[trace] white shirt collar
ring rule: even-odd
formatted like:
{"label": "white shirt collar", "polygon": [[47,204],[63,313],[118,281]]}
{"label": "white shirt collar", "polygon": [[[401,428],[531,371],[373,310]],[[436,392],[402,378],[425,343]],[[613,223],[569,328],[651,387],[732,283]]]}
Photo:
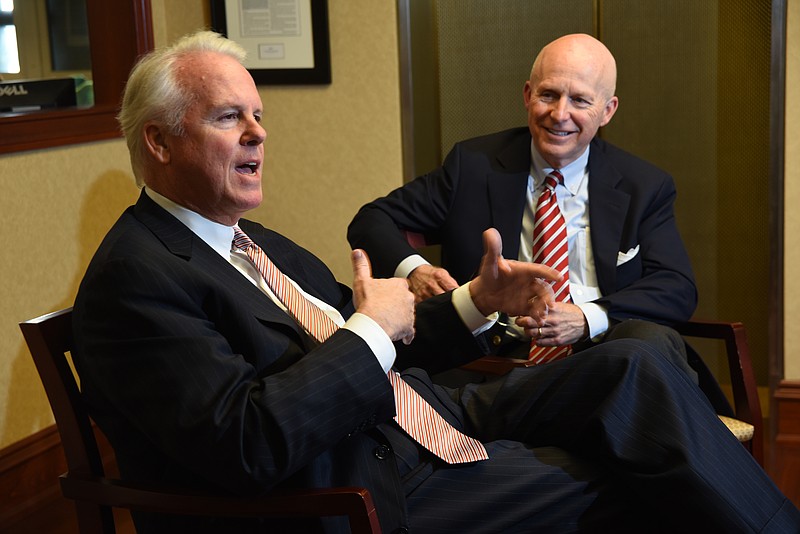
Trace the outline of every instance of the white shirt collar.
{"label": "white shirt collar", "polygon": [[[564,178],[564,185],[573,195],[577,193],[581,183],[587,171],[590,147],[587,146],[584,152],[574,161],[559,170]],[[531,175],[534,180],[534,188],[537,189],[541,187],[546,176],[554,170],[537,151],[531,141]]]}
{"label": "white shirt collar", "polygon": [[233,228],[210,220],[197,213],[177,204],[164,196],[145,186],[144,191],[152,200],[179,220],[224,258],[229,259],[231,252],[231,247],[234,233]]}

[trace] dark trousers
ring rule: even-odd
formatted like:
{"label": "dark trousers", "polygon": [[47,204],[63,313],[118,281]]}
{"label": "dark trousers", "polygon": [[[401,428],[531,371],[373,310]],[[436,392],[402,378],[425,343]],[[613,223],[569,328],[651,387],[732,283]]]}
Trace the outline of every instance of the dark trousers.
{"label": "dark trousers", "polygon": [[665,355],[642,341],[623,338],[610,340],[565,359],[539,367],[515,369],[507,375],[449,390],[433,385],[424,374],[411,369],[403,376],[452,422],[488,444],[490,461],[453,467],[422,458],[425,469],[412,468],[408,457],[400,468],[406,482],[412,532],[657,532],[661,529],[674,532],[800,532],[800,513],[780,492],[746,450],[721,423],[697,385]]}
{"label": "dark trousers", "polygon": [[[611,325],[600,341],[585,340],[573,345],[574,352],[578,353],[587,349],[615,339],[636,339],[644,341],[655,349],[655,353],[667,358],[679,368],[684,371],[693,382],[698,383],[698,373],[689,365],[688,360],[686,345],[683,339],[674,329],[647,321],[632,319]],[[448,387],[459,387],[470,382],[481,382],[486,378],[482,373],[460,369],[453,369],[437,374],[434,378],[435,382]],[[523,342],[506,335],[501,346],[497,348],[496,354],[500,356],[525,360],[528,356],[529,342]]]}

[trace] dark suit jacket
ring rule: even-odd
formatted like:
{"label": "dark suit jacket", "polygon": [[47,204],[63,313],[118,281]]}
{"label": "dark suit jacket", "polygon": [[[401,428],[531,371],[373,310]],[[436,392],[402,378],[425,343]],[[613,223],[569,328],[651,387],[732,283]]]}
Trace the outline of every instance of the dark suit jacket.
{"label": "dark suit jacket", "polygon": [[[481,232],[493,226],[501,233],[505,257],[517,260],[527,181],[531,164],[531,137],[527,128],[517,128],[457,143],[441,167],[364,206],[355,217],[348,230],[348,238],[353,248],[363,248],[368,252],[377,276],[391,276],[402,259],[414,253],[401,230],[423,233],[428,244],[441,244],[441,263],[459,283],[464,283],[477,271],[482,253]],[[652,165],[600,139],[594,139],[591,145],[589,161],[589,208],[591,241],[599,286],[604,296],[596,302],[606,307],[612,321],[636,318],[667,324],[689,319],[696,308],[697,294],[690,262],[676,226],[673,210],[676,191],[670,176]],[[641,251],[632,260],[617,266],[618,253],[628,251],[638,245]]]}
{"label": "dark suit jacket", "polygon": [[[373,493],[384,530],[389,531],[405,523],[406,509],[396,461],[377,458],[373,451],[386,444],[401,450],[405,437],[385,423],[394,416],[394,397],[388,379],[364,340],[343,328],[322,345],[307,349],[297,324],[239,272],[176,219],[143,194],[136,205],[126,211],[105,238],[87,270],[74,306],[75,361],[92,414],[115,448],[123,477],[134,480],[158,480],[180,486],[221,489],[240,494],[257,494],[279,486],[360,485]],[[416,341],[410,347],[399,346],[398,365],[424,364],[436,349],[438,366],[449,367],[485,353],[487,346],[464,328],[447,297],[420,307]],[[304,290],[337,307],[346,318],[353,312],[350,290],[337,282],[321,261],[288,239],[244,219],[239,226]],[[155,530],[186,529],[185,522],[169,526],[157,520]],[[418,347],[428,348],[423,359]]]}

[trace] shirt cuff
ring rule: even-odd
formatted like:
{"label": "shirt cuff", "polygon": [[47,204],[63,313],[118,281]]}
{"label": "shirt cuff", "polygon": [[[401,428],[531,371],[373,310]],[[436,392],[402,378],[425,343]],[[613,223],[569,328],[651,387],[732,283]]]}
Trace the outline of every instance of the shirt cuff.
{"label": "shirt cuff", "polygon": [[342,327],[351,331],[363,339],[368,345],[376,357],[384,372],[388,373],[394,363],[396,356],[396,350],[390,338],[378,324],[372,319],[364,314],[356,312],[346,321]]}
{"label": "shirt cuff", "polygon": [[422,256],[414,254],[404,259],[396,268],[394,274],[395,277],[406,278],[410,275],[412,271],[421,265],[430,265]]}
{"label": "shirt cuff", "polygon": [[577,305],[583,312],[586,319],[589,330],[589,337],[594,341],[608,330],[609,324],[608,316],[605,308],[597,304],[590,302],[578,304]]}
{"label": "shirt cuff", "polygon": [[470,281],[454,290],[452,294],[452,303],[462,321],[474,335],[478,335],[485,331],[495,324],[499,316],[497,311],[488,316],[482,315],[475,305],[469,292]]}

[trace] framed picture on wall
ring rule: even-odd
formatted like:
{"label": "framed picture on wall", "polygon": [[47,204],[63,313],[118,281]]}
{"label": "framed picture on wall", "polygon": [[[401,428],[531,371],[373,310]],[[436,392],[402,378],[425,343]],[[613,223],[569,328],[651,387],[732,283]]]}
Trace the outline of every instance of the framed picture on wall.
{"label": "framed picture on wall", "polygon": [[327,0],[211,0],[212,29],[241,44],[247,51],[245,66],[250,72],[257,84],[288,85],[331,84],[331,76]]}

